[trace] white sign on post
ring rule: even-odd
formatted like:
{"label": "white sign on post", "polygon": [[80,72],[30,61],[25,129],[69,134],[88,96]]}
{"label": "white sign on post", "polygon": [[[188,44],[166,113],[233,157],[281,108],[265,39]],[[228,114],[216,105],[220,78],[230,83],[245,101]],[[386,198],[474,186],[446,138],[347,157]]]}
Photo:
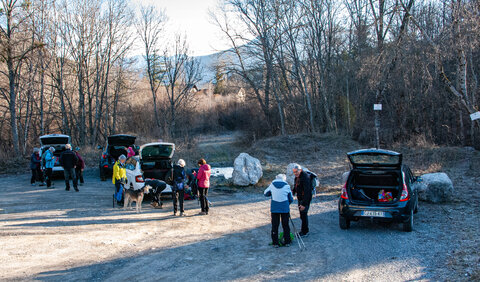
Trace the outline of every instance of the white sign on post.
{"label": "white sign on post", "polygon": [[374,110],[377,111],[381,111],[382,109],[382,104],[374,104]]}
{"label": "white sign on post", "polygon": [[480,119],[480,111],[478,111],[470,115],[471,120],[473,121],[479,119]]}

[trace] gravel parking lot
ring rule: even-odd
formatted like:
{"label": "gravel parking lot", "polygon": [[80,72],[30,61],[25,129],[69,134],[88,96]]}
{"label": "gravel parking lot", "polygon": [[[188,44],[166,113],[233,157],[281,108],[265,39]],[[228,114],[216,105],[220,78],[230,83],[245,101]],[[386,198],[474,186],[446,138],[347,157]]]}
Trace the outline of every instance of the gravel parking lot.
{"label": "gravel parking lot", "polygon": [[[263,197],[261,187],[247,193],[213,189],[210,196],[213,206],[209,216],[197,216],[199,209],[196,201],[186,201],[187,217],[172,217],[172,204],[168,199],[162,210],[150,208],[147,202],[143,203],[143,213],[111,207],[113,186],[110,182],[100,182],[94,172],[87,173],[86,185],[80,187],[80,192],[65,191],[62,180],[55,180],[55,189],[48,190],[43,187],[33,187],[28,184],[29,175],[0,177],[0,249],[0,280],[48,280],[59,281],[98,280],[156,280],[160,279],[187,280],[304,280],[355,281],[388,280],[393,281],[442,279],[449,271],[444,267],[448,254],[455,249],[455,230],[444,228],[445,220],[439,207],[424,204],[417,215],[414,233],[401,232],[401,225],[384,225],[366,222],[354,223],[349,231],[340,230],[338,226],[337,195],[325,193],[316,198],[311,210],[311,235],[304,240],[308,250],[301,252],[295,242],[289,247],[275,249],[269,246],[270,221],[268,201]],[[291,209],[296,226],[300,225],[297,210]]]}

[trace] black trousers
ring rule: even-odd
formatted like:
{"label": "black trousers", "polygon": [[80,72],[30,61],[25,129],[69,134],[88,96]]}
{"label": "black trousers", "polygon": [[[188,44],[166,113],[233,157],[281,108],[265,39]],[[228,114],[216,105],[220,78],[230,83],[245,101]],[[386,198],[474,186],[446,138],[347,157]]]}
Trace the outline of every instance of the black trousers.
{"label": "black trousers", "polygon": [[308,214],[309,206],[311,204],[308,204],[303,211],[300,211],[300,218],[302,222],[301,231],[301,233],[306,234],[309,232],[308,221],[308,217],[307,212]]}
{"label": "black trousers", "polygon": [[208,192],[208,188],[204,188],[198,187],[199,197],[199,199],[201,207],[201,211],[204,212],[208,213],[209,208],[208,203],[208,198],[207,200]]}
{"label": "black trousers", "polygon": [[179,202],[180,210],[180,212],[184,212],[184,191],[183,189],[181,190],[174,190],[173,193],[173,205],[174,211],[176,214],[177,210],[177,202]]}
{"label": "black trousers", "polygon": [[273,245],[279,245],[279,238],[278,231],[279,225],[281,220],[284,236],[284,243],[286,244],[290,244],[291,242],[290,234],[289,219],[289,213],[271,213],[272,223],[271,237],[272,239]]}
{"label": "black trousers", "polygon": [[52,173],[52,168],[47,168],[46,167],[45,172],[47,187],[51,187],[52,181],[51,183]]}
{"label": "black trousers", "polygon": [[81,169],[75,168],[75,171],[77,179],[83,184],[84,182],[83,171]]}
{"label": "black trousers", "polygon": [[32,170],[31,184],[33,184],[37,181],[43,182],[43,174],[40,168],[41,167],[38,167],[34,169],[30,169]]}
{"label": "black trousers", "polygon": [[73,168],[69,168],[71,169],[64,168],[64,175],[65,179],[66,189],[70,189],[70,185],[69,181],[71,177],[72,180],[74,189],[77,190],[78,190],[77,179],[75,173],[75,169]]}

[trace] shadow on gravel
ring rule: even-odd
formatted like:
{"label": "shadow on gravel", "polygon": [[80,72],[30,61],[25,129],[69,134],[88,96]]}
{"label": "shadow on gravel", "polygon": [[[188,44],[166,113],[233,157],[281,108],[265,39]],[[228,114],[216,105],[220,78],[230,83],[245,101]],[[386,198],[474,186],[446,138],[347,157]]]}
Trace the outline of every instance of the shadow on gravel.
{"label": "shadow on gravel", "polygon": [[[336,212],[330,211],[310,216],[312,228],[311,235],[304,239],[307,251],[300,251],[295,240],[289,248],[274,249],[269,244],[270,223],[238,233],[225,234],[217,238],[165,249],[126,254],[120,258],[59,271],[49,271],[30,278],[47,281],[106,280],[144,280],[148,281],[167,280],[197,280],[208,281],[231,280],[273,280],[292,281],[316,279],[323,280],[383,280],[389,277],[395,280],[408,280],[431,279],[426,269],[430,268],[428,258],[422,256],[421,251],[429,246],[418,246],[416,250],[403,248],[412,246],[406,242],[417,239],[417,235],[404,233],[394,229],[388,229],[377,225],[363,226],[346,231],[339,230],[338,226],[333,224]],[[300,219],[294,218],[295,226],[300,227]],[[417,271],[411,271],[413,266]]]}

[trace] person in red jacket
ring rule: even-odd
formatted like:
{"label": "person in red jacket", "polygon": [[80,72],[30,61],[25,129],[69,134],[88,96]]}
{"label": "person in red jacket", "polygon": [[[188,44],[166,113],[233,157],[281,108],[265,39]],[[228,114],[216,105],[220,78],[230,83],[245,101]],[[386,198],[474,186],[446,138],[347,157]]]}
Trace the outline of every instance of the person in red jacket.
{"label": "person in red jacket", "polygon": [[83,173],[85,167],[85,163],[78,151],[79,150],[78,147],[75,151],[76,157],[77,155],[78,160],[76,164],[75,171],[77,179],[80,181],[80,185],[82,185],[84,184],[84,180]]}
{"label": "person in red jacket", "polygon": [[199,199],[201,206],[201,210],[200,215],[208,215],[209,208],[208,203],[207,194],[208,196],[208,189],[210,186],[210,181],[211,169],[210,165],[208,165],[204,159],[199,159],[198,164],[200,167],[198,172],[196,175],[196,177],[198,181],[197,183],[198,187]]}

